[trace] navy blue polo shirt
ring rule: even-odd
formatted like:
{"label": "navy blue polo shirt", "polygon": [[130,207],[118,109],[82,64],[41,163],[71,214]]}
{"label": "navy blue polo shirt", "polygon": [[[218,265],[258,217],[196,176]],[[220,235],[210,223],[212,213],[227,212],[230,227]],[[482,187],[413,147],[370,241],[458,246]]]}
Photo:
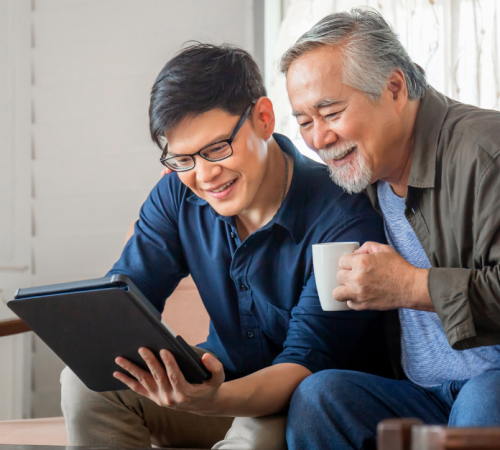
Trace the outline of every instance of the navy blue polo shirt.
{"label": "navy blue polo shirt", "polygon": [[268,224],[241,241],[237,233],[235,217],[222,217],[205,201],[198,197],[181,182],[175,173],[162,178],[152,191],[141,210],[134,234],[125,247],[119,260],[108,274],[123,274],[129,276],[159,311],[182,278],[192,275],[211,320],[207,341],[199,346],[216,353],[225,368],[226,380],[242,377],[273,364],[284,363],[298,363],[314,373],[320,370],[344,367],[365,329],[378,313],[374,311],[323,312],[320,305],[313,270],[311,246],[316,243],[350,241],[385,241],[382,219],[372,208],[366,195],[347,195],[330,180],[326,167],[300,154],[288,138],[275,133],[274,138],[283,151],[293,157],[295,164],[289,191],[283,204]]}

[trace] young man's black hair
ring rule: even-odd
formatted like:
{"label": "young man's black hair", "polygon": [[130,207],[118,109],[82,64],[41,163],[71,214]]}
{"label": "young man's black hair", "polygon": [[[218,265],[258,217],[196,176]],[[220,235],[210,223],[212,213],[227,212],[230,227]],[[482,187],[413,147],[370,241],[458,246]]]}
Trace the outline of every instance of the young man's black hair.
{"label": "young man's black hair", "polygon": [[179,124],[186,116],[202,114],[214,109],[220,109],[234,116],[241,115],[248,105],[267,95],[260,69],[249,53],[242,49],[229,44],[216,45],[197,43],[182,50],[163,67],[152,88],[149,113],[150,119],[150,131],[153,141],[161,148],[165,132]]}

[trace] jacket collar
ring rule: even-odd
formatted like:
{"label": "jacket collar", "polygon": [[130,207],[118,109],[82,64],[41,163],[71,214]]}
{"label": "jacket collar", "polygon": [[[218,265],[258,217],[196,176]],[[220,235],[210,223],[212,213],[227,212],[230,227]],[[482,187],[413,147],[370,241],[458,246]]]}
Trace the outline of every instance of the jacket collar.
{"label": "jacket collar", "polygon": [[[261,229],[266,229],[278,224],[288,231],[295,243],[298,243],[303,233],[303,221],[301,221],[299,211],[302,211],[305,205],[305,197],[302,180],[304,171],[307,167],[308,159],[300,153],[288,138],[278,133],[274,133],[273,137],[281,149],[294,159],[294,167],[293,174],[289,190],[283,204],[278,210],[271,222]],[[200,206],[208,206],[216,217],[228,223],[235,228],[236,225],[234,217],[221,216],[210,206],[206,200],[202,199],[192,192],[186,199],[190,203]]]}
{"label": "jacket collar", "polygon": [[[443,124],[447,114],[450,100],[430,86],[421,100],[415,124],[415,137],[413,154],[408,183],[409,186],[419,188],[431,188],[435,187],[438,142]],[[375,182],[367,187],[365,192],[369,198],[373,206],[380,212],[377,190],[377,183]]]}
{"label": "jacket collar", "polygon": [[435,184],[437,151],[439,138],[442,127],[447,114],[449,105],[446,97],[431,87],[429,87],[421,101],[415,125],[415,136],[414,147],[408,185],[413,187],[422,188],[433,188]]}

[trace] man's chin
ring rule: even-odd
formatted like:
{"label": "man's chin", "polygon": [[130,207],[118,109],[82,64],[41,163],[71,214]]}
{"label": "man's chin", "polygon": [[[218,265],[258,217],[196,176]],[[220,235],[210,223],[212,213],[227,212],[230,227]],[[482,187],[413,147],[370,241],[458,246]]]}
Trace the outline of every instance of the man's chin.
{"label": "man's chin", "polygon": [[238,215],[241,211],[241,208],[236,207],[236,205],[230,205],[220,204],[224,202],[208,201],[208,198],[207,200],[208,202],[215,212],[222,216],[230,217]]}
{"label": "man's chin", "polygon": [[341,177],[335,168],[329,165],[329,171],[330,177],[335,184],[336,184],[349,194],[355,194],[363,192],[371,183],[372,177],[371,171],[367,171],[361,174],[357,173],[347,177],[343,173]]}
{"label": "man's chin", "polygon": [[337,182],[334,181],[337,185],[343,189],[346,193],[351,194],[358,194],[362,192],[368,187],[369,183],[365,185],[358,185],[360,184],[353,185],[349,183],[344,183],[344,184]]}

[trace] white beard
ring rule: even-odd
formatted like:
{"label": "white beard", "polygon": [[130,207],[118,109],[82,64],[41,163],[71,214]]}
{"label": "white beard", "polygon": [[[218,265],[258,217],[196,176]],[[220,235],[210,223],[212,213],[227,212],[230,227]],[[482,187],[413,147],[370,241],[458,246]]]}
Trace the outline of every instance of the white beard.
{"label": "white beard", "polygon": [[334,182],[349,194],[360,193],[368,187],[372,178],[372,172],[365,159],[358,149],[353,150],[354,156],[353,160],[339,167],[335,167],[330,160],[339,155],[356,145],[353,142],[345,144],[341,147],[337,149],[319,150],[320,157],[327,163],[329,171],[330,177]]}

